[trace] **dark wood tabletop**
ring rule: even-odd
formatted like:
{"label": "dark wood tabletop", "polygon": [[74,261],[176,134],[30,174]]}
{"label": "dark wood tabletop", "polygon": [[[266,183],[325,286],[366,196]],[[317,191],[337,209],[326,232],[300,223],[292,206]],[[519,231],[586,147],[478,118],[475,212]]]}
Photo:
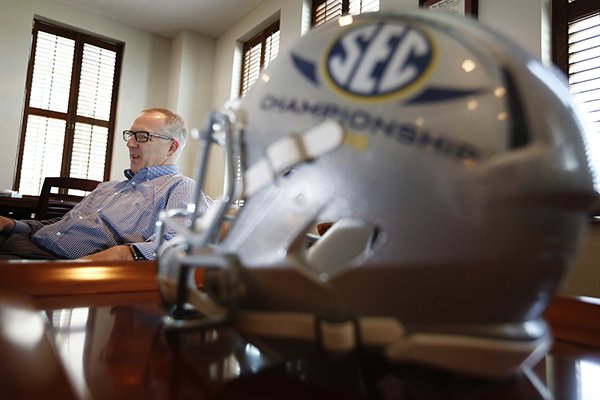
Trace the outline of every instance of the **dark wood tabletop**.
{"label": "dark wood tabletop", "polygon": [[546,399],[600,399],[600,302],[593,299],[555,297],[545,315],[556,338],[551,352],[534,368],[507,379],[494,381],[458,375],[413,365],[392,365],[375,353],[364,352],[342,355],[325,355],[312,346],[304,346],[291,357],[280,352],[281,346],[245,338],[229,327],[173,333],[165,331],[162,320],[164,313],[157,291],[154,262],[107,262],[9,262],[0,265],[0,397],[10,399],[224,399]]}
{"label": "dark wood tabletop", "polygon": [[[20,197],[12,197],[0,196],[0,215],[10,217],[16,219],[30,219],[35,218],[35,214],[38,206],[39,196],[32,196],[27,195]],[[61,216],[63,215],[72,208],[81,200],[81,197],[64,195],[61,199],[57,199],[53,198],[48,200],[48,213],[44,219],[49,219],[56,216]]]}
{"label": "dark wood tabletop", "polygon": [[35,212],[38,202],[38,196],[32,196],[12,197],[0,196],[0,215],[18,219],[31,219]]}

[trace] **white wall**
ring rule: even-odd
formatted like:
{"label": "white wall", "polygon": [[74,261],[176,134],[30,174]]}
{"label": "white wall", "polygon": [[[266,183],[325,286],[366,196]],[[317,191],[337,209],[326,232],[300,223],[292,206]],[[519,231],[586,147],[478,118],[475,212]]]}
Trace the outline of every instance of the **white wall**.
{"label": "white wall", "polygon": [[542,18],[544,7],[544,0],[504,0],[500,1],[496,0],[479,0],[479,15],[478,20],[484,25],[504,35],[518,43],[532,54],[538,58],[542,58]]}
{"label": "white wall", "polygon": [[[183,31],[178,34],[173,41],[172,46],[168,107],[179,112],[186,120],[190,129],[203,127],[206,115],[210,108],[210,101],[212,88],[214,40],[189,31]],[[182,171],[192,177],[196,177],[195,164],[200,148],[200,142],[190,138],[180,159],[179,164]],[[205,185],[205,191],[214,197],[222,191],[222,177],[218,175],[213,179],[209,180]]]}
{"label": "white wall", "polygon": [[580,252],[573,266],[565,278],[562,288],[562,294],[596,297],[600,297],[600,272],[599,268],[600,252],[600,222],[589,226],[589,230],[584,241]]}

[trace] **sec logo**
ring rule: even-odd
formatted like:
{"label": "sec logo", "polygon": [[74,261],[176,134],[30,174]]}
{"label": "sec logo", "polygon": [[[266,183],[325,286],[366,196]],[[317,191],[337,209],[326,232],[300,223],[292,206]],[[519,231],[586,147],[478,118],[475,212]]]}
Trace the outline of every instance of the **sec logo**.
{"label": "sec logo", "polygon": [[431,69],[434,57],[433,46],[429,37],[412,26],[389,23],[377,23],[379,24],[363,25],[347,31],[339,37],[325,56],[325,74],[331,84],[337,89],[354,96],[369,97],[387,96],[408,90],[422,80]]}

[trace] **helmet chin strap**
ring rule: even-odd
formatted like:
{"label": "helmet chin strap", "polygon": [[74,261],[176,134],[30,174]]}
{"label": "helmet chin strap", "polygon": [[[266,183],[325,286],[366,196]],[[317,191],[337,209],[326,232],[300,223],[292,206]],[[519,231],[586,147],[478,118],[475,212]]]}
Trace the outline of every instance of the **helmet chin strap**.
{"label": "helmet chin strap", "polygon": [[244,191],[246,196],[250,196],[274,180],[280,174],[284,173],[297,164],[314,159],[338,148],[343,143],[344,132],[340,123],[334,120],[329,119],[310,129],[298,134],[289,134],[272,143],[265,151],[265,156],[253,164],[246,172],[244,176]]}
{"label": "helmet chin strap", "polygon": [[[178,298],[178,307],[183,307],[184,302],[192,305],[201,312],[192,319],[168,315],[164,318],[165,328],[171,330],[211,328],[226,323],[231,323],[243,336],[290,340],[316,344],[326,352],[341,353],[355,351],[363,347],[379,348],[384,356],[393,363],[417,363],[455,372],[489,378],[500,379],[508,377],[520,369],[533,367],[547,353],[552,341],[547,333],[548,327],[542,320],[528,321],[525,327],[532,336],[518,339],[495,336],[482,336],[470,325],[456,327],[448,333],[429,331],[408,330],[401,321],[392,317],[355,315],[342,318],[329,318],[309,312],[242,310],[236,306],[246,293],[246,286],[239,262],[235,255],[206,253],[190,254],[178,258],[179,283],[174,278],[159,279],[163,294]],[[203,268],[204,282],[198,285],[205,289],[189,290],[189,274],[197,268]]]}
{"label": "helmet chin strap", "polygon": [[[527,341],[484,337],[462,334],[446,334],[421,332],[407,333],[403,325],[397,319],[386,317],[359,317],[354,319],[339,321],[330,321],[308,313],[254,311],[245,311],[239,313],[234,326],[245,335],[312,342],[318,343],[324,351],[340,353],[353,351],[362,346],[380,347],[386,358],[393,362],[401,362],[416,363],[475,376],[498,379],[506,378],[520,369],[532,367],[542,359],[550,348],[552,341],[547,334]],[[542,321],[535,321],[544,328],[548,329]]]}

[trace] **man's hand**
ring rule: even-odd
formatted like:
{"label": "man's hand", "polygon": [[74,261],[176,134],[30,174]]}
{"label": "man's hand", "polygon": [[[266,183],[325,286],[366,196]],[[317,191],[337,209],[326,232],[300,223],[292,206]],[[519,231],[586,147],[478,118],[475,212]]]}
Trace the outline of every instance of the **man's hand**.
{"label": "man's hand", "polygon": [[84,257],[79,258],[79,260],[98,260],[102,261],[125,260],[133,260],[133,255],[132,257],[131,251],[128,245],[119,245],[107,249]]}
{"label": "man's hand", "polygon": [[12,219],[4,216],[0,216],[0,233],[7,235],[9,235],[13,230],[15,226],[15,220]]}

